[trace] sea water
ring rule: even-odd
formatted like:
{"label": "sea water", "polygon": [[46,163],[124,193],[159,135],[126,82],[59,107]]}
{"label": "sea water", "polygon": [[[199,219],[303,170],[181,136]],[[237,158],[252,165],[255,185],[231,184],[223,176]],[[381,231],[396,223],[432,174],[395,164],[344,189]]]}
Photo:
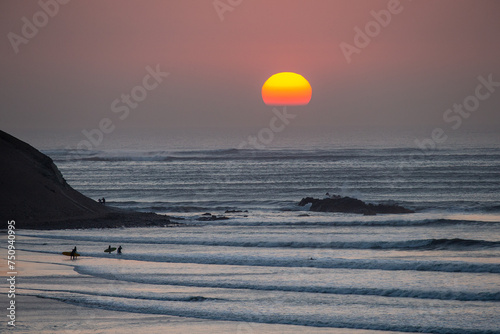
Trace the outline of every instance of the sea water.
{"label": "sea water", "polygon": [[[308,145],[285,145],[256,150],[239,150],[229,145],[171,148],[158,142],[99,149],[83,152],[54,145],[43,149],[52,157],[69,183],[76,189],[94,199],[105,197],[107,205],[168,215],[185,226],[171,227],[43,231],[19,231],[18,248],[54,257],[77,246],[82,258],[66,263],[74,268],[75,276],[70,279],[22,277],[22,289],[26,293],[98,309],[235,321],[245,333],[252,323],[287,324],[321,327],[443,333],[500,333],[500,148],[497,141],[486,144],[467,141],[423,152],[408,142],[377,145],[354,145],[327,143]],[[296,205],[302,197],[323,197],[326,192],[358,198],[372,203],[394,203],[416,210],[415,214],[366,216],[340,213],[317,213]],[[206,212],[230,219],[211,221],[198,220]],[[102,252],[109,245],[123,247],[123,255]]]}

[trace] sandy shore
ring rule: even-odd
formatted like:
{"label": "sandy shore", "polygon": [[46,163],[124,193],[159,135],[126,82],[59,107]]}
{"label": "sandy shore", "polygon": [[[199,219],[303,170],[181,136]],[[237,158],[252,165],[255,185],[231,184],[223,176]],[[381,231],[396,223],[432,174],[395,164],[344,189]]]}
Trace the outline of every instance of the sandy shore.
{"label": "sandy shore", "polygon": [[[202,319],[166,315],[134,313],[83,307],[52,299],[35,297],[36,290],[30,290],[28,286],[23,285],[22,277],[40,277],[40,281],[50,278],[61,279],[61,277],[74,278],[78,276],[73,269],[72,262],[63,257],[56,257],[52,254],[45,254],[22,251],[18,251],[18,259],[25,259],[17,263],[18,281],[16,288],[16,327],[8,326],[6,316],[0,326],[0,332],[25,333],[163,333],[233,333],[241,334],[260,333],[319,333],[350,334],[385,333],[380,331],[372,331],[345,329],[319,328],[289,325],[267,324],[230,321],[218,321]],[[7,292],[3,284],[0,299],[1,307],[4,311],[8,304]],[[6,261],[2,261],[0,269],[3,274],[7,272]],[[53,285],[45,287],[52,289],[58,287]]]}
{"label": "sandy shore", "polygon": [[[288,325],[272,325],[255,323],[220,321],[214,321],[185,317],[179,317],[164,315],[149,315],[87,308],[48,299],[31,296],[21,295],[16,298],[18,304],[17,323],[15,330],[10,325],[7,332],[18,333],[101,333],[105,334],[116,333],[188,333],[192,334],[221,333],[241,334],[262,333],[312,333],[355,334],[382,333],[386,332],[345,329],[316,328]],[[5,321],[0,328],[7,328]]]}
{"label": "sandy shore", "polygon": [[[343,329],[317,328],[287,325],[272,325],[256,323],[244,323],[221,321],[213,321],[201,319],[179,317],[164,315],[149,315],[87,308],[68,304],[62,302],[30,296],[20,296],[16,298],[19,305],[17,326],[13,331],[11,327],[9,332],[22,333],[129,333],[188,333],[192,334],[219,333],[245,334],[256,333],[306,333],[361,334],[374,333],[374,331],[370,331]],[[384,333],[376,331],[375,333]]]}

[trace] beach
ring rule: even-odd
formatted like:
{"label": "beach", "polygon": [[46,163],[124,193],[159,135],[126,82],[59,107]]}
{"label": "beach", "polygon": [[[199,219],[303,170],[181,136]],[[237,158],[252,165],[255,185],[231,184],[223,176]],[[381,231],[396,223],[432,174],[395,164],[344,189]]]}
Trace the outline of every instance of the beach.
{"label": "beach", "polygon": [[[498,169],[500,154],[497,148],[478,142],[465,141],[466,146],[445,148],[410,165],[406,157],[416,154],[415,149],[381,143],[366,149],[355,145],[331,148],[327,145],[297,148],[285,147],[259,151],[224,148],[205,148],[161,149],[151,144],[132,151],[115,148],[82,153],[50,146],[43,149],[73,188],[74,196],[64,203],[63,212],[44,211],[29,224],[22,218],[16,220],[14,242],[12,233],[2,235],[2,249],[8,255],[7,245],[15,244],[16,260],[15,291],[21,298],[16,308],[19,330],[32,331],[133,332],[144,326],[143,332],[180,332],[265,333],[296,332],[315,333],[410,332],[465,334],[498,333],[500,266],[500,225]],[[43,183],[57,175],[57,169],[42,166],[31,171],[38,173],[36,190],[66,198],[69,186],[57,181]],[[64,220],[64,210],[76,205],[85,216],[73,215]],[[75,246],[80,256],[74,260],[67,256]],[[30,298],[25,309],[28,315],[23,316],[23,298]],[[105,205],[90,199],[107,197]],[[49,196],[42,198],[48,207],[52,202]],[[43,220],[42,213],[58,219]],[[87,195],[83,207],[77,200]]]}
{"label": "beach", "polygon": [[[267,333],[291,332],[322,333],[356,333],[360,330],[397,332],[495,333],[499,309],[498,275],[500,268],[497,255],[498,249],[496,220],[464,215],[432,223],[418,216],[404,222],[396,215],[390,216],[357,218],[358,222],[349,221],[349,215],[313,213],[282,224],[271,218],[232,217],[230,221],[195,222],[176,227],[127,228],[71,230],[16,230],[17,264],[17,294],[37,299],[26,308],[28,314],[24,316],[22,298],[18,304],[18,329],[53,332],[58,325],[62,331],[73,328],[73,324],[85,328],[82,332],[94,331],[108,333],[144,326],[152,333],[165,330],[182,332]],[[75,245],[81,255],[76,261],[60,253],[71,250]],[[109,245],[124,247],[122,254],[103,252]],[[442,238],[453,229],[456,239]],[[76,322],[67,323],[68,311]],[[432,235],[434,239],[424,239],[424,235]]]}
{"label": "beach", "polygon": [[[17,312],[16,327],[8,326],[3,322],[1,326],[6,333],[91,333],[158,333],[162,332],[177,333],[284,333],[323,333],[346,334],[389,333],[382,331],[371,331],[347,329],[315,328],[300,326],[212,320],[192,318],[187,315],[183,317],[164,315],[114,311],[97,308],[84,307],[55,299],[35,297],[36,293],[23,283],[24,277],[38,277],[40,281],[53,282],[43,286],[50,289],[52,285],[65,279],[69,280],[77,276],[71,267],[72,263],[62,256],[42,254],[20,251],[18,256],[22,259],[18,266],[18,276],[20,283],[17,288],[16,298]],[[2,292],[2,305],[5,305],[6,294]],[[4,272],[5,268],[2,262],[0,269]]]}
{"label": "beach", "polygon": [[[186,317],[180,317],[161,315],[133,314],[115,311],[101,310],[96,310],[56,301],[21,295],[18,299],[19,305],[19,321],[15,330],[9,328],[12,332],[21,333],[40,333],[44,334],[55,333],[85,333],[89,332],[96,333],[158,333],[167,331],[171,333],[192,333],[196,334],[209,333],[309,333],[360,334],[369,333],[374,331],[340,329],[336,330],[318,328],[314,329],[300,326],[274,325],[268,325],[256,323],[245,323],[239,324],[234,322],[212,321]],[[383,330],[376,333],[384,334]]]}

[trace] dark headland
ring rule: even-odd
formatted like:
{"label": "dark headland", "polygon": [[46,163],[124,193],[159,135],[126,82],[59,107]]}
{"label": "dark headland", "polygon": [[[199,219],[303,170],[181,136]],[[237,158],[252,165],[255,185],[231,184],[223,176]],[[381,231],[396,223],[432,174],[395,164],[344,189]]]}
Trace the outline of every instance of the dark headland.
{"label": "dark headland", "polygon": [[6,228],[8,221],[15,220],[17,229],[64,229],[87,228],[137,227],[154,226],[169,226],[178,224],[170,221],[168,217],[151,213],[132,212],[110,207],[99,203],[85,196],[74,189],[68,184],[51,158],[24,142],[0,130],[0,212],[2,223],[2,228]]}

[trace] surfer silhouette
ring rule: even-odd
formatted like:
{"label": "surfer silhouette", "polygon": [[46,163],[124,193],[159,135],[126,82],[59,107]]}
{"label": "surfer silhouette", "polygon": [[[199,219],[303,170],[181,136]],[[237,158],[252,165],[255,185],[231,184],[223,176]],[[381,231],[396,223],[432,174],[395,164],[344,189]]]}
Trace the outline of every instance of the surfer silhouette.
{"label": "surfer silhouette", "polygon": [[106,202],[105,198],[103,196],[102,200],[102,204],[105,204]]}
{"label": "surfer silhouette", "polygon": [[115,247],[111,247],[111,245],[109,245],[107,249],[104,250],[104,252],[106,252],[110,254],[117,249]]}
{"label": "surfer silhouette", "polygon": [[122,254],[121,249],[122,251],[122,249],[121,245],[120,245],[117,250],[118,255],[119,254]]}
{"label": "surfer silhouette", "polygon": [[71,256],[70,254],[71,259],[76,259],[77,257],[76,258],[77,247],[75,246],[71,252]]}

